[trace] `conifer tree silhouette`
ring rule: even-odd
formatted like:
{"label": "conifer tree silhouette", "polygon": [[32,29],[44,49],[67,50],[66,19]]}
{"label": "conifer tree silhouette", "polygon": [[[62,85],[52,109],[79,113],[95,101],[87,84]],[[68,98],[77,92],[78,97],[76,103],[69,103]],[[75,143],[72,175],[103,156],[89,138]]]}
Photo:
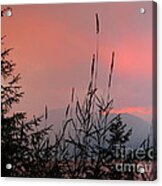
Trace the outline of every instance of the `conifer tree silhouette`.
{"label": "conifer tree silhouette", "polygon": [[[4,40],[6,36],[3,36],[1,39],[2,44],[1,55],[1,76],[2,80],[1,89],[1,144],[2,164],[1,168],[2,176],[42,177],[45,176],[47,171],[49,171],[47,167],[46,167],[52,158],[52,152],[53,146],[50,145],[49,140],[49,133],[52,127],[52,126],[39,127],[43,116],[37,117],[33,116],[33,119],[29,121],[27,120],[25,112],[13,112],[14,105],[19,103],[24,93],[20,84],[19,81],[21,79],[20,74],[15,75],[15,68],[16,64],[11,60],[9,58],[9,54],[14,49],[10,48],[4,49]],[[11,164],[11,169],[6,169],[7,164]],[[1,13],[2,17],[3,17],[5,9]],[[45,117],[47,118],[47,112]]]}

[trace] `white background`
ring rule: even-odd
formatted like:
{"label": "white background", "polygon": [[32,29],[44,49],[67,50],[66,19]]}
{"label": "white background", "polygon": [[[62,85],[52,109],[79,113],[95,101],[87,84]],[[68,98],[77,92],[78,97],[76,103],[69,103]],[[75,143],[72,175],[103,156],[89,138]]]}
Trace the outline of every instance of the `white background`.
{"label": "white background", "polygon": [[[162,63],[161,65],[162,57],[162,52],[160,52],[162,49],[162,38],[160,34],[161,32],[162,34],[162,21],[159,19],[162,18],[162,0],[155,0],[158,4],[158,180],[157,180],[153,182],[143,182],[137,181],[139,182],[131,181],[108,181],[88,180],[69,180],[49,179],[29,179],[19,178],[0,178],[0,185],[3,186],[5,185],[10,186],[10,185],[15,186],[30,186],[28,185],[33,186],[38,185],[40,186],[49,184],[48,185],[48,186],[55,185],[60,185],[69,186],[73,184],[75,184],[75,186],[98,186],[96,185],[104,186],[108,184],[110,185],[108,186],[115,185],[126,185],[130,184],[135,185],[136,183],[136,186],[142,184],[143,186],[147,184],[151,185],[155,184],[158,185],[162,185],[162,133],[162,128],[161,124],[162,118],[162,112],[161,114],[162,108],[162,101],[160,95],[162,95],[162,82],[161,84],[162,76]],[[26,4],[33,3],[38,3],[36,4],[43,3],[51,3],[76,2],[102,2],[105,0],[99,0],[95,1],[91,0],[78,0],[80,1],[74,0],[1,0],[1,4],[23,4],[28,3]],[[115,2],[115,1],[119,2],[121,0],[108,0],[105,2]],[[131,0],[127,0],[127,2],[133,1]]]}

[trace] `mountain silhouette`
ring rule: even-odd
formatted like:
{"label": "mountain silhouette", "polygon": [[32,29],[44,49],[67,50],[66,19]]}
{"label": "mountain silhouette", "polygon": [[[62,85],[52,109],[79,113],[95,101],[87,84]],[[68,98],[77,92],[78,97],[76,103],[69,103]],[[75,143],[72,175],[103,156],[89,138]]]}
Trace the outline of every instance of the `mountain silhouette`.
{"label": "mountain silhouette", "polygon": [[[129,141],[126,145],[131,148],[136,148],[140,146],[144,139],[146,139],[151,132],[151,124],[141,118],[131,114],[127,113],[123,113],[122,115],[121,113],[122,122],[123,122],[128,125],[127,126],[126,129],[128,129],[132,128],[132,134]],[[65,109],[60,108],[62,109],[57,109],[51,110],[48,112],[48,116],[47,120],[43,119],[42,123],[48,123],[49,125],[53,124],[54,133],[57,134],[58,134],[59,130],[61,130],[63,125],[63,121],[65,120]],[[117,114],[113,113],[111,113],[108,118],[109,118],[109,120],[113,119]],[[151,141],[150,141],[151,143],[153,142]]]}

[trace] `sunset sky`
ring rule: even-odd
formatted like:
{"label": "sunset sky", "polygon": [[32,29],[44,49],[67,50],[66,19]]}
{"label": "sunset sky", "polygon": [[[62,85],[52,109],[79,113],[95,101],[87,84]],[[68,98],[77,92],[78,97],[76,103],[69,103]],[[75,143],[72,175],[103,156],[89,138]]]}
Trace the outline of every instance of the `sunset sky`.
{"label": "sunset sky", "polygon": [[[113,77],[112,98],[114,98],[114,112],[127,112],[141,117],[151,122],[152,104],[152,2],[108,3],[86,4],[22,5],[11,6],[13,11],[13,16],[3,18],[2,23],[2,35],[7,35],[5,42],[5,47],[13,47],[14,49],[9,57],[16,63],[16,73],[20,72],[22,77],[21,82],[25,94],[19,105],[15,106],[15,110],[24,111],[30,114],[39,114],[43,112],[45,104],[50,110],[60,108],[64,108],[68,103],[70,99],[71,88],[75,87],[78,98],[83,96],[87,87],[90,74],[91,57],[95,50],[95,13],[99,14],[101,29],[100,35],[99,58],[99,76],[98,85],[100,94],[105,93],[105,87],[109,69],[111,56],[111,52],[115,50],[115,67]],[[145,14],[140,14],[138,10],[142,7],[146,9]]]}

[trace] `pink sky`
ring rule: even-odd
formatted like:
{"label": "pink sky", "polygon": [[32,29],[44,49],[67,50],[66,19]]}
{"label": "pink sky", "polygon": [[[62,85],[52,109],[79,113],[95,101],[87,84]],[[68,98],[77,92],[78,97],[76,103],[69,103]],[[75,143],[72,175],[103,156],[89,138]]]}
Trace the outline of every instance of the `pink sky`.
{"label": "pink sky", "polygon": [[[99,14],[101,27],[100,40],[99,67],[99,89],[100,93],[104,92],[110,61],[111,52],[115,51],[116,55],[115,62],[115,69],[113,79],[112,97],[114,98],[114,109],[120,111],[131,113],[137,115],[137,111],[144,119],[151,120],[152,96],[152,6],[152,2],[109,3],[87,4],[24,5],[11,6],[13,10],[13,16],[9,18],[3,18],[2,25],[2,35],[6,34],[5,46],[15,48],[10,56],[17,65],[16,72],[21,72],[23,89],[25,93],[24,97],[19,105],[15,106],[15,110],[20,110],[35,114],[42,113],[45,105],[48,105],[49,109],[60,108],[64,107],[69,102],[71,87],[75,87],[78,96],[83,96],[88,85],[91,57],[95,49],[95,21],[94,16],[96,12]],[[138,10],[142,7],[146,9],[145,14],[140,14]]]}

